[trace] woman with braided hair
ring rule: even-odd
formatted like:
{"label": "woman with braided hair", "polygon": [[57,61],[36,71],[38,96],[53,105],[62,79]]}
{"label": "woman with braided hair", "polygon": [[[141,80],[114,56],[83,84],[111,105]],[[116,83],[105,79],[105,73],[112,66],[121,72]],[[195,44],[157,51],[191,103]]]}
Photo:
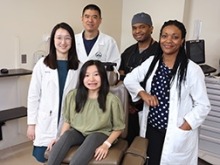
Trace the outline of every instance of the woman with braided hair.
{"label": "woman with braided hair", "polygon": [[[185,49],[185,44],[186,30],[184,24],[176,20],[169,20],[163,24],[160,33],[159,48],[158,55],[149,58],[127,75],[124,81],[125,85],[131,96],[133,101],[137,101],[141,98],[144,102],[144,106],[143,111],[141,111],[140,135],[149,139],[148,153],[149,159],[148,164],[151,165],[186,165],[184,164],[193,165],[197,164],[198,156],[198,129],[199,127],[205,119],[210,110],[210,103],[207,95],[203,72],[199,66],[192,61],[188,59]],[[145,80],[146,84],[145,89],[139,84]]]}

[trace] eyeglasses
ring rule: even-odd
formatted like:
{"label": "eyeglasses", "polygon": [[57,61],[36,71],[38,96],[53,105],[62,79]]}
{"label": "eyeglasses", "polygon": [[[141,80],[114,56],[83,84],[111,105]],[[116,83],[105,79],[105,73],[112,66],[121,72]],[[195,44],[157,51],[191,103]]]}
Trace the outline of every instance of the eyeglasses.
{"label": "eyeglasses", "polygon": [[72,38],[67,36],[65,37],[59,36],[55,36],[55,40],[60,41],[58,42],[62,42],[64,40],[66,42],[71,42]]}

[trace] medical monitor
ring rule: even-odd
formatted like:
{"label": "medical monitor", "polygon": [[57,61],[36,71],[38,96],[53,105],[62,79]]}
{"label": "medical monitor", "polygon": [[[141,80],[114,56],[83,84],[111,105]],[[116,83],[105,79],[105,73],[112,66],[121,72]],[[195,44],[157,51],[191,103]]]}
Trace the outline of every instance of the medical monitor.
{"label": "medical monitor", "polygon": [[189,58],[190,59],[196,63],[199,64],[205,63],[205,44],[204,40],[190,40],[186,41],[186,51]]}

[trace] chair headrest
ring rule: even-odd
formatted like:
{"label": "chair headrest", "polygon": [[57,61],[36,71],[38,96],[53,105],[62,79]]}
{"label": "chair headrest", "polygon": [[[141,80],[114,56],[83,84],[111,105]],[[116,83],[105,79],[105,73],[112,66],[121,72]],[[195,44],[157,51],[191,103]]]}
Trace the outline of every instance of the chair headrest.
{"label": "chair headrest", "polygon": [[112,71],[107,71],[108,81],[110,86],[116,85],[118,81],[118,74],[116,72]]}
{"label": "chair headrest", "polygon": [[102,62],[102,63],[105,67],[107,72],[108,71],[114,71],[114,70],[117,65],[116,63],[110,62]]}

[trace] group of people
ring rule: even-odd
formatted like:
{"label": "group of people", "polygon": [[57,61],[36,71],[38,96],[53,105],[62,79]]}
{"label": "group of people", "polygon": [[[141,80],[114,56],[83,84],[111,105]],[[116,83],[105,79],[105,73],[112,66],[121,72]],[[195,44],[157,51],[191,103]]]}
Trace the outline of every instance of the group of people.
{"label": "group of people", "polygon": [[[170,20],[164,23],[160,31],[159,43],[152,38],[153,25],[150,15],[142,12],[134,15],[131,22],[133,36],[137,43],[129,47],[120,55],[116,42],[113,38],[100,32],[99,27],[102,20],[100,8],[96,5],[90,4],[83,9],[82,16],[82,23],[85,29],[79,34],[75,34],[71,27],[65,23],[58,23],[51,32],[49,54],[38,61],[34,68],[28,94],[28,124],[27,137],[34,142],[33,155],[39,163],[48,163],[48,165],[60,165],[71,146],[80,145],[70,162],[73,165],[87,165],[91,159],[102,160],[107,156],[109,148],[113,145],[125,128],[124,112],[120,100],[113,94],[109,92],[109,84],[105,68],[101,62],[109,62],[116,63],[120,76],[120,80],[123,81],[129,93],[129,111],[128,134],[127,139],[130,145],[136,135],[149,139],[149,143],[147,152],[149,165],[188,164],[197,164],[198,154],[198,129],[211,109],[206,90],[203,72],[198,65],[188,59],[185,49],[186,30],[184,24],[176,20]],[[52,150],[47,161],[44,156],[46,150]]]}

